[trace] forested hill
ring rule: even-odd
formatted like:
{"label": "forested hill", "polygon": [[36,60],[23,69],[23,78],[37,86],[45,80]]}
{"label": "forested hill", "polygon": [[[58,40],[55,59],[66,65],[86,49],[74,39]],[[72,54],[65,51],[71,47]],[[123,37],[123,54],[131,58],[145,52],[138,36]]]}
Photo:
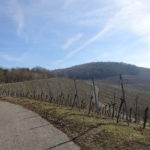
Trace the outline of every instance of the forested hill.
{"label": "forested hill", "polygon": [[92,62],[94,63],[90,63],[74,66],[69,68],[56,70],[54,71],[56,76],[60,76],[72,78],[79,79],[89,79],[93,78],[98,79],[102,79],[110,77],[118,76],[120,74],[126,75],[130,75],[139,76],[139,75],[144,76],[149,76],[150,78],[150,69],[149,69],[138,67],[137,66],[123,63],[107,62]]}
{"label": "forested hill", "polygon": [[40,67],[36,67],[31,69],[25,68],[20,68],[6,69],[0,68],[0,83],[6,83],[23,81],[39,79],[42,79],[54,77],[65,77],[75,79],[92,79],[90,78],[99,79],[104,79],[118,76],[119,74],[128,75],[134,75],[134,77],[140,76],[140,77],[149,79],[150,77],[150,69],[143,68],[128,64],[123,63],[107,62],[92,62],[94,63],[90,63],[79,65],[64,69],[52,70],[54,71],[50,70]]}

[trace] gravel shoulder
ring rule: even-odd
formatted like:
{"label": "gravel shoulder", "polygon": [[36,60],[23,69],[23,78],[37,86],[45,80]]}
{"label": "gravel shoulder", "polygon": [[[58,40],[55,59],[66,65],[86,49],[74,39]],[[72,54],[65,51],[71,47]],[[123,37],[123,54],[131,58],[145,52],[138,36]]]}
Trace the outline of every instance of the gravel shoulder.
{"label": "gravel shoulder", "polygon": [[[3,150],[46,150],[50,147],[57,145],[60,143],[64,142],[69,140],[69,138],[63,133],[48,122],[42,118],[37,114],[20,106],[6,102],[1,102],[0,100],[0,149]],[[52,149],[59,150],[80,150],[80,148],[72,142],[68,142],[68,143],[61,145],[57,146]]]}

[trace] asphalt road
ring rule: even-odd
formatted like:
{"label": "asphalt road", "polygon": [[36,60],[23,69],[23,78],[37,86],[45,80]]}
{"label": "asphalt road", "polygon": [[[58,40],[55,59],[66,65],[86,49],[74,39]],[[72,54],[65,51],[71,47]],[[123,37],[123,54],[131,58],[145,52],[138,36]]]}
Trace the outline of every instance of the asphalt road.
{"label": "asphalt road", "polygon": [[46,150],[50,147],[55,146],[57,147],[51,149],[58,150],[80,150],[80,148],[72,142],[69,142],[65,144],[57,146],[58,144],[69,140],[69,138],[63,133],[57,129],[52,125],[45,120],[43,119],[37,114],[33,112],[23,108],[20,106],[12,104],[5,102],[0,102],[0,150]]}

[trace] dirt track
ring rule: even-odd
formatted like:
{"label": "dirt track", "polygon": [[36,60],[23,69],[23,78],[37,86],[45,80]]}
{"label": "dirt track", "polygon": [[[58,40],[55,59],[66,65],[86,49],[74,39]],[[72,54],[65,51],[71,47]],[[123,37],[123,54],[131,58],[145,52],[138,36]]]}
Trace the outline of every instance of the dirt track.
{"label": "dirt track", "polygon": [[[33,112],[16,105],[5,102],[0,102],[0,150],[46,150],[50,147],[57,145],[70,139],[63,133],[50,124],[45,120],[43,119],[37,114]],[[69,143],[55,147],[54,150],[78,150],[81,149],[72,142],[67,142]]]}

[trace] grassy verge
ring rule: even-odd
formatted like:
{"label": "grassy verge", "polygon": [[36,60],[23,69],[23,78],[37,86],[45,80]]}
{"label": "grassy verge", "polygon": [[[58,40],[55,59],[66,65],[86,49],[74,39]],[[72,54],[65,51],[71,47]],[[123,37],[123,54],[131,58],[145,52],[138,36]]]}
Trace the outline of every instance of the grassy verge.
{"label": "grassy verge", "polygon": [[18,104],[35,112],[36,112],[55,126],[62,131],[67,134],[70,138],[75,138],[73,137],[79,136],[80,137],[74,139],[75,142],[80,146],[82,150],[134,150],[132,149],[139,150],[146,150],[150,149],[150,131],[149,129],[145,130],[135,130],[136,127],[137,129],[137,125],[132,124],[129,129],[125,124],[126,123],[121,122],[120,124],[116,125],[115,121],[107,119],[102,119],[90,116],[87,116],[85,112],[80,112],[74,109],[75,110],[70,110],[69,108],[57,106],[57,105],[50,104],[46,102],[37,101],[29,99],[20,98],[4,97],[0,97],[1,100],[9,102],[16,104]]}

